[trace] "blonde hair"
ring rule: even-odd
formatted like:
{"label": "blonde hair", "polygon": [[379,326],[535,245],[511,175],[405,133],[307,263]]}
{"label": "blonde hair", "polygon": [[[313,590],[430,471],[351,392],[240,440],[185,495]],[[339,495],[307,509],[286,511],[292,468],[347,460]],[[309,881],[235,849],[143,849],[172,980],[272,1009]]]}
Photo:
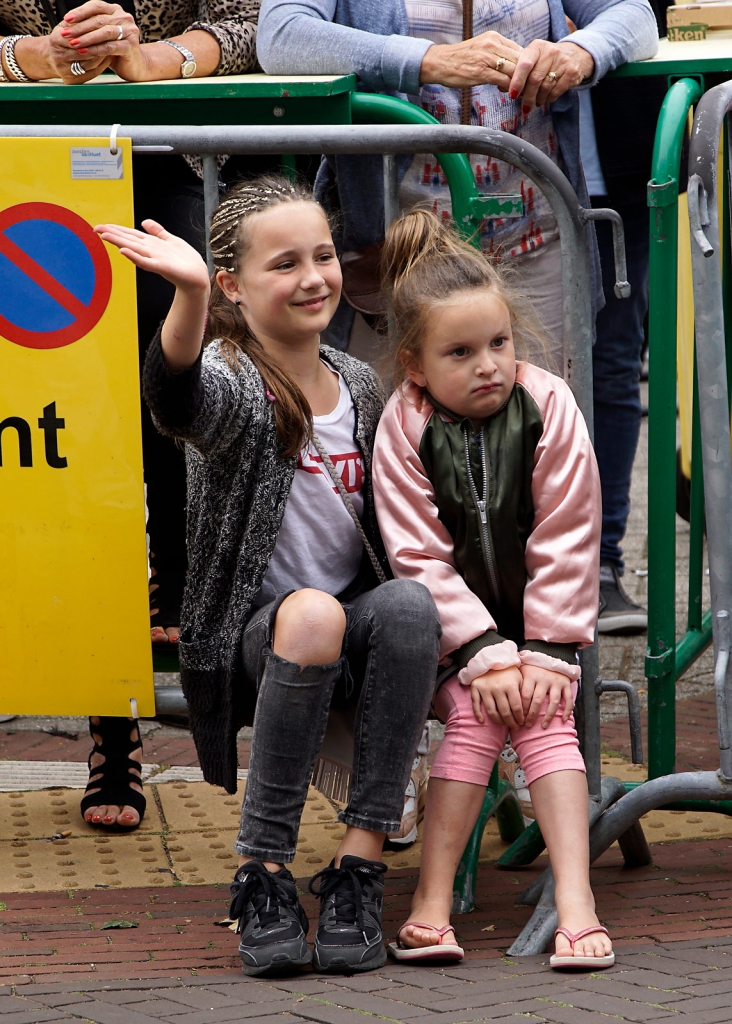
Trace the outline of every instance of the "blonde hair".
{"label": "blonde hair", "polygon": [[247,355],[263,379],[265,387],[274,399],[272,406],[280,452],[284,459],[297,455],[312,434],[312,413],[308,402],[297,383],[267,354],[249,326],[240,308],[228,299],[216,280],[216,274],[223,270],[233,274],[238,273],[251,243],[250,234],[246,229],[248,218],[285,203],[310,202],[322,209],[308,188],[279,175],[266,175],[237,185],[228,192],[212,219],[210,243],[214,266],[208,319],[204,336],[204,345],[219,338],[224,356],[235,372],[240,370],[240,353]]}
{"label": "blonde hair", "polygon": [[517,357],[525,359],[529,352],[546,353],[546,338],[531,304],[511,280],[511,272],[493,263],[430,211],[417,208],[391,224],[386,235],[381,264],[382,286],[386,298],[392,341],[394,381],[400,380],[406,366],[419,355],[429,315],[435,306],[445,302],[458,292],[484,289],[498,296],[505,304],[509,312]]}

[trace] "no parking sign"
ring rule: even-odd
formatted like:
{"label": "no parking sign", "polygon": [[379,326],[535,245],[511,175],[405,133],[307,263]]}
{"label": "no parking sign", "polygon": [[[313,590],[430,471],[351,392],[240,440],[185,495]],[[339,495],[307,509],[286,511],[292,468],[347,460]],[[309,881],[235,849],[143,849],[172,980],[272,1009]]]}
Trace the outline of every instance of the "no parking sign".
{"label": "no parking sign", "polygon": [[94,233],[93,226],[104,221],[133,225],[130,142],[119,139],[123,171],[121,179],[81,180],[72,177],[70,150],[88,139],[0,139],[0,441],[0,713],[130,715],[130,698],[135,698],[140,714],[154,714],[148,608],[134,267]]}

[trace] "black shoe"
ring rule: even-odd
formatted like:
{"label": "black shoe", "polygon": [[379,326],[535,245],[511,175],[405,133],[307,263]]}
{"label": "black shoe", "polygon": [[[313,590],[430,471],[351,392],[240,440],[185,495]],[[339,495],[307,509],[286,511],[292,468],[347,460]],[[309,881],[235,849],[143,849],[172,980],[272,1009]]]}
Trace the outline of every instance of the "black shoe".
{"label": "black shoe", "polygon": [[647,630],[648,620],[647,611],[628,597],[621,584],[617,568],[609,562],[602,562],[600,569],[600,588],[598,630],[599,634],[626,635],[642,633]]}
{"label": "black shoe", "polygon": [[275,873],[269,872],[259,860],[252,860],[238,868],[230,888],[232,897],[229,914],[230,918],[238,921],[237,931],[242,935],[239,948],[244,974],[254,976],[267,972],[278,973],[309,964],[312,958],[306,939],[309,921],[299,902],[296,885],[290,872],[285,867]]}
{"label": "black shoe", "polygon": [[[314,945],[313,965],[317,972],[350,973],[375,969],[385,965],[387,954],[383,943],[381,917],[383,899],[385,864],[353,856],[344,856],[339,869],[333,866],[334,862],[311,879],[309,887],[311,892],[322,899],[321,912]],[[317,879],[322,879],[319,889],[314,884]]]}

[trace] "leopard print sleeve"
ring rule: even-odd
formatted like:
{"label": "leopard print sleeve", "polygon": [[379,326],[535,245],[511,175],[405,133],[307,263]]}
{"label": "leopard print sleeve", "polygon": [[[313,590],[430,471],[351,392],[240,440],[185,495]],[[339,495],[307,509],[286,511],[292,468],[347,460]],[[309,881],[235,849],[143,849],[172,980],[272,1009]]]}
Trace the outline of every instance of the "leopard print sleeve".
{"label": "leopard print sleeve", "polygon": [[256,28],[260,5],[260,0],[209,0],[206,4],[207,20],[200,20],[193,23],[188,30],[205,30],[215,37],[219,44],[221,53],[219,64],[213,74],[220,75],[241,74],[252,70],[256,64]]}

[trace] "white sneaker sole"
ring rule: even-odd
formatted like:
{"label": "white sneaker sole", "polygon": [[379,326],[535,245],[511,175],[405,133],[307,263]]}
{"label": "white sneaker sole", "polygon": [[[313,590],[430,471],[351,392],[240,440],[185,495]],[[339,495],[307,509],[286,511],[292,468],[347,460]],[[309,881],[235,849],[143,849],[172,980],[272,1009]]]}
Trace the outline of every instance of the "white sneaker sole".
{"label": "white sneaker sole", "polygon": [[615,615],[600,616],[598,620],[598,633],[603,634],[611,634],[618,631],[633,629],[636,630],[646,630],[648,623],[647,613],[641,612],[629,612]]}

